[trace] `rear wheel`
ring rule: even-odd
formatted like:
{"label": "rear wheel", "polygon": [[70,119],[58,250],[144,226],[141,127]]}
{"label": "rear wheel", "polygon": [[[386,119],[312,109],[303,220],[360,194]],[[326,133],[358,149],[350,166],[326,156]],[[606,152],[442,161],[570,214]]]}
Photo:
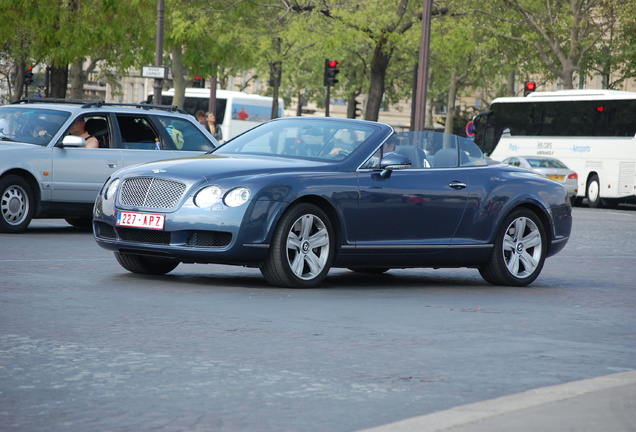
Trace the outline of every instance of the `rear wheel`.
{"label": "rear wheel", "polygon": [[493,251],[489,262],[483,267],[479,269],[481,275],[488,282],[495,285],[522,286],[528,285],[534,281],[540,273],[544,264],[547,247],[545,229],[538,216],[530,210],[521,208],[513,211],[505,218],[497,234]]}
{"label": "rear wheel", "polygon": [[11,233],[16,233],[25,231],[33,217],[34,209],[34,201],[32,189],[26,180],[19,176],[13,175],[8,175],[0,180],[0,232]]}
{"label": "rear wheel", "polygon": [[273,285],[292,288],[308,288],[317,286],[326,276],[332,263],[334,252],[334,233],[329,218],[321,209],[312,204],[303,203],[291,207],[282,217],[274,233],[268,257],[260,270],[267,281]]}
{"label": "rear wheel", "polygon": [[588,179],[586,190],[586,196],[589,208],[596,208],[601,207],[602,201],[600,198],[600,184],[599,177],[595,174]]}
{"label": "rear wheel", "polygon": [[177,261],[170,259],[132,254],[127,253],[115,252],[115,256],[120,265],[125,269],[133,273],[156,275],[162,275],[168,273],[173,270],[179,265],[179,261]]}

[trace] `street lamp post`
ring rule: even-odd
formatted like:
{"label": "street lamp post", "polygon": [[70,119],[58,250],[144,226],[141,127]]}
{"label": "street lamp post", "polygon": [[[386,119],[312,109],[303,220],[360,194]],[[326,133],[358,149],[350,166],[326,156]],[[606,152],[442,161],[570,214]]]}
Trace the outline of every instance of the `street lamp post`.
{"label": "street lamp post", "polygon": [[[164,30],[164,0],[158,0],[157,7],[157,24],[156,43],[155,62],[155,66],[160,67],[162,66]],[[156,77],[154,81],[153,104],[161,104],[162,96],[162,84],[163,78]]]}
{"label": "street lamp post", "polygon": [[430,42],[430,32],[431,16],[432,0],[423,0],[422,28],[422,32],[419,53],[419,62],[416,91],[415,106],[414,123],[412,127],[414,131],[420,131],[424,130],[425,122],[428,70],[428,58]]}

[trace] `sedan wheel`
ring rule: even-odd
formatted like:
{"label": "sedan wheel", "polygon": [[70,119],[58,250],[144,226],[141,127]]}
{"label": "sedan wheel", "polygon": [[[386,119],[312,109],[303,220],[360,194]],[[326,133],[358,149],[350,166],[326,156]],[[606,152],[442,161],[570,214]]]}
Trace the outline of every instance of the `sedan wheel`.
{"label": "sedan wheel", "polygon": [[489,263],[480,269],[480,273],[485,280],[495,285],[526,286],[533,282],[539,275],[544,264],[546,252],[546,239],[545,230],[538,216],[530,210],[524,209],[517,209],[506,218],[500,228],[496,238],[493,252]]}
{"label": "sedan wheel", "polygon": [[21,176],[10,175],[0,180],[0,232],[13,233],[25,231],[33,216],[34,209],[33,194],[29,185]]}
{"label": "sedan wheel", "polygon": [[162,275],[168,273],[173,270],[179,265],[179,261],[164,258],[152,257],[118,252],[114,252],[115,256],[119,264],[125,269],[133,273],[153,275]]}
{"label": "sedan wheel", "polygon": [[319,208],[311,204],[299,204],[289,209],[282,217],[274,233],[269,255],[261,268],[262,274],[270,284],[284,287],[297,288],[307,288],[317,286],[326,276],[330,268],[334,252],[334,236],[330,221],[326,214]]}

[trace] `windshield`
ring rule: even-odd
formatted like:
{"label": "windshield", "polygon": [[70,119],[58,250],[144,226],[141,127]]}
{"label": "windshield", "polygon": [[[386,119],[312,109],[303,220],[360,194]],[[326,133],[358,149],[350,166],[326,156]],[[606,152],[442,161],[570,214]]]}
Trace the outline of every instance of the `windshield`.
{"label": "windshield", "polygon": [[27,109],[9,106],[0,108],[0,140],[21,142],[45,146],[49,143],[53,136],[57,134],[61,127],[70,116],[68,112],[43,109],[35,109],[31,108]]}
{"label": "windshield", "polygon": [[215,154],[236,154],[234,153],[265,155],[272,155],[329,161],[344,160],[375,133],[382,130],[376,125],[333,120],[322,121],[313,117],[306,120],[290,120],[274,121],[255,128],[233,139],[215,151]]}

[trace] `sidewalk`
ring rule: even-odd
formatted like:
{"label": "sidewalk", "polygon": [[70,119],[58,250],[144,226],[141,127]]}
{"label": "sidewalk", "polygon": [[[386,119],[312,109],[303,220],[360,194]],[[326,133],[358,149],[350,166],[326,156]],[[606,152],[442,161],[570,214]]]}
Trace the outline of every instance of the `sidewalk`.
{"label": "sidewalk", "polygon": [[364,430],[359,432],[439,432],[443,431],[458,432],[544,432],[584,431],[597,432],[636,432],[636,370],[586,380],[532,390],[522,393],[467,405]]}

